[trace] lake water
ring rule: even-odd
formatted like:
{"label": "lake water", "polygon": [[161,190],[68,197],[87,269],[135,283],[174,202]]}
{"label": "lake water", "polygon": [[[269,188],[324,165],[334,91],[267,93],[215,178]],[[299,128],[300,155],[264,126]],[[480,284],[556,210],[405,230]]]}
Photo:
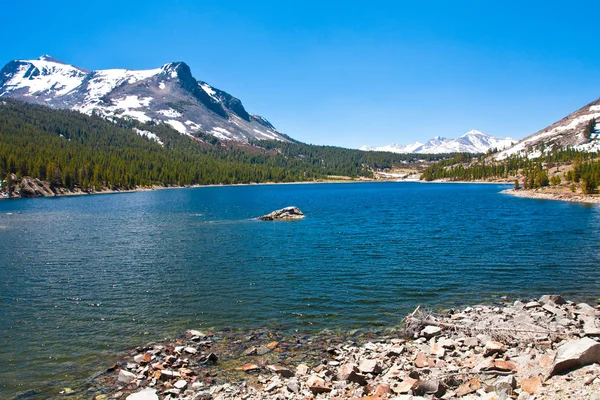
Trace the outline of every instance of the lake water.
{"label": "lake water", "polygon": [[[272,328],[313,332],[325,329],[393,327],[418,304],[441,307],[489,302],[500,296],[528,298],[548,293],[560,293],[571,299],[594,300],[600,296],[600,207],[569,203],[518,198],[498,193],[507,186],[462,184],[358,183],[352,184],[285,185],[194,188],[109,195],[0,201],[0,398],[8,398],[27,391],[26,398],[44,398],[56,392],[56,387],[72,387],[106,368],[114,353],[193,328]],[[308,218],[291,222],[258,222],[254,218],[287,205],[298,206]]]}

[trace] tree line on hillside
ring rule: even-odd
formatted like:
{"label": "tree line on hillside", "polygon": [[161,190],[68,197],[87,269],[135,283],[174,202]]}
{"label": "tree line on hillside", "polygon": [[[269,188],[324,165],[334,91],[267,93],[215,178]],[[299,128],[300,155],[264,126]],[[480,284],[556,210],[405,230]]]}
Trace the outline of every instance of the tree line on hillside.
{"label": "tree line on hillside", "polygon": [[[523,187],[529,189],[561,184],[562,179],[558,176],[548,177],[548,169],[554,166],[558,168],[562,164],[572,164],[573,168],[564,175],[567,182],[580,183],[584,193],[590,193],[600,185],[600,163],[597,159],[599,153],[578,151],[571,148],[558,148],[548,152],[542,148],[542,154],[539,158],[530,159],[524,156],[514,155],[502,161],[495,161],[489,160],[489,154],[476,157],[469,155],[457,155],[447,160],[437,162],[425,169],[421,179],[427,181],[442,179],[461,181],[466,181],[496,179],[505,179],[518,176],[523,176]],[[521,187],[517,181],[514,187]]]}
{"label": "tree line on hillside", "polygon": [[[261,142],[246,144],[219,141],[215,136],[199,133],[195,139],[179,133],[166,124],[158,123],[145,124],[132,120],[108,121],[95,115],[89,116],[73,111],[59,110],[7,99],[0,101],[0,181],[15,175],[17,179],[27,176],[47,181],[53,186],[82,190],[127,189],[157,185],[231,184],[244,183],[305,181],[325,178],[332,175],[373,177],[373,171],[416,159],[414,155],[362,151],[326,146],[316,146],[299,143]],[[159,137],[163,145],[136,133],[133,128],[151,131]],[[445,156],[435,155],[433,159],[441,159]],[[426,160],[430,156],[418,156]]]}

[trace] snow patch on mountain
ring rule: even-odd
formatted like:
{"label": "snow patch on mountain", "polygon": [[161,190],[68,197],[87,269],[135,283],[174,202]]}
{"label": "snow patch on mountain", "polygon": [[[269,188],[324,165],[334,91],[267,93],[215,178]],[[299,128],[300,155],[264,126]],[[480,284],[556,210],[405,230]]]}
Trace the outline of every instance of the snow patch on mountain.
{"label": "snow patch on mountain", "polygon": [[210,133],[217,137],[217,138],[226,140],[230,138],[232,134],[231,132],[223,128],[215,127],[217,128],[213,128]]}
{"label": "snow patch on mountain", "polygon": [[142,136],[155,141],[159,144],[164,147],[164,144],[157,135],[152,132],[145,130],[141,130],[137,128],[132,129],[141,136]]}
{"label": "snow patch on mountain", "polygon": [[215,100],[215,101],[220,102],[220,100],[215,96],[216,92],[215,91],[212,87],[205,83],[198,84],[209,96]]}
{"label": "snow patch on mountain", "polygon": [[168,109],[164,110],[159,110],[156,112],[167,117],[172,118],[179,118],[183,116],[181,113],[175,110],[171,109]]}
{"label": "snow patch on mountain", "polygon": [[190,135],[185,125],[179,121],[172,119],[170,119],[165,122],[168,124],[174,129],[181,133],[181,134]]}

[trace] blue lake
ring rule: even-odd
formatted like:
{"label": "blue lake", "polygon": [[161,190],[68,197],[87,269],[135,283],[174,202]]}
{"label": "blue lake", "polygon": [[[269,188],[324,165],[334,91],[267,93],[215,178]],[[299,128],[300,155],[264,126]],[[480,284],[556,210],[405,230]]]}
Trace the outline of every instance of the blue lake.
{"label": "blue lake", "polygon": [[[498,297],[527,298],[555,292],[575,300],[596,300],[600,295],[600,207],[569,203],[518,198],[498,193],[508,186],[492,185],[396,183],[357,183],[353,184],[276,185],[179,189],[108,195],[0,201],[0,399],[31,390],[49,394],[57,387],[68,387],[106,368],[113,353],[191,329],[259,328],[264,327],[311,332],[327,329],[373,328],[394,326],[419,303],[434,308],[490,302]],[[258,222],[253,218],[287,205],[297,205],[308,217],[294,222]]]}

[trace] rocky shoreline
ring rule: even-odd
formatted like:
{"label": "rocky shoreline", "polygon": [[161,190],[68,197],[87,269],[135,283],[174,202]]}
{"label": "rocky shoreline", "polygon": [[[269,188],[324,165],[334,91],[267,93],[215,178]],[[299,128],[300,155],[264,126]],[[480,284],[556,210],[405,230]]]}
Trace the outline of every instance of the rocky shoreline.
{"label": "rocky shoreline", "polygon": [[19,181],[19,191],[11,191],[11,193],[0,191],[0,200],[7,199],[54,197],[80,196],[106,194],[130,193],[170,189],[202,188],[207,187],[242,186],[273,185],[321,184],[332,183],[351,183],[380,182],[375,180],[366,178],[350,179],[325,179],[291,182],[272,182],[250,183],[224,184],[198,185],[138,187],[133,189],[110,189],[106,188],[97,190],[92,190],[86,191],[78,189],[71,191],[65,188],[59,187],[51,187],[48,182],[26,177]]}
{"label": "rocky shoreline", "polygon": [[501,192],[502,193],[524,198],[528,198],[548,200],[552,200],[572,202],[594,204],[600,204],[600,197],[566,192],[553,192],[545,191],[542,189],[535,189],[529,190],[521,189],[517,190],[513,189],[508,189]]}
{"label": "rocky shoreline", "polygon": [[350,332],[343,336],[328,332],[317,335],[282,335],[274,331],[213,333],[190,330],[179,338],[137,348],[118,363],[92,381],[83,398],[141,400],[274,399],[367,399],[371,400],[466,399],[600,399],[600,306],[566,301],[561,296],[544,296],[538,300],[508,302],[492,305],[477,305],[433,315],[418,309],[405,318],[403,328],[369,333]]}

